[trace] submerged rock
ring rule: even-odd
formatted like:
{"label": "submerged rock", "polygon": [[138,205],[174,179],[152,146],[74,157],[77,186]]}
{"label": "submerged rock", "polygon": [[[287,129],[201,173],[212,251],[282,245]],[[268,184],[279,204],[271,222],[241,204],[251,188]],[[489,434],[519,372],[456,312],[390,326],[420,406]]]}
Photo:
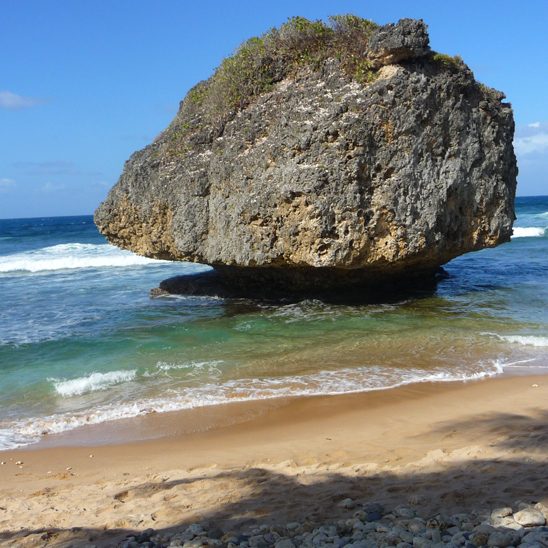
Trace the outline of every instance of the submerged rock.
{"label": "submerged rock", "polygon": [[[111,243],[148,257],[205,263],[214,267],[226,283],[234,287],[270,287],[290,291],[314,288],[332,288],[429,275],[439,266],[462,254],[510,241],[512,231],[517,168],[513,147],[514,123],[511,105],[503,102],[505,95],[476,82],[470,69],[459,59],[431,52],[425,23],[404,19],[396,25],[377,26],[347,15],[324,27],[329,44],[307,63],[295,62],[294,50],[318,33],[318,25],[297,17],[279,30],[245,44],[208,79],[189,91],[172,123],[152,144],[130,157],[118,182],[95,213],[95,223]],[[241,68],[247,79],[237,80]]]}

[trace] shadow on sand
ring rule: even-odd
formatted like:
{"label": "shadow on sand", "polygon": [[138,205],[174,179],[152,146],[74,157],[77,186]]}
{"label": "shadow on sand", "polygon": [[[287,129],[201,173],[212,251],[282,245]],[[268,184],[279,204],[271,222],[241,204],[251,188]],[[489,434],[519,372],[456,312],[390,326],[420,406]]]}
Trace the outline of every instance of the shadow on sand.
{"label": "shadow on sand", "polygon": [[[484,416],[468,423],[446,423],[434,432],[441,440],[458,430],[466,429],[488,442],[498,456],[483,459],[477,453],[469,458],[441,460],[429,466],[409,466],[383,471],[364,464],[341,463],[322,467],[297,462],[284,468],[284,473],[260,466],[211,474],[178,481],[161,480],[143,483],[117,493],[110,503],[117,510],[118,524],[126,524],[114,529],[45,529],[37,531],[24,530],[16,534],[0,533],[0,543],[4,546],[98,546],[121,546],[128,536],[138,534],[151,526],[158,534],[183,531],[189,524],[197,522],[209,530],[242,532],[254,524],[281,525],[296,521],[307,521],[313,526],[352,516],[356,510],[342,509],[337,503],[350,497],[360,505],[379,501],[389,510],[400,504],[413,505],[421,517],[428,518],[439,513],[451,514],[510,505],[516,510],[518,502],[535,503],[548,497],[548,412],[540,412],[534,417],[506,414]],[[216,503],[210,508],[200,504],[200,494],[216,493]],[[147,508],[148,519],[137,522],[135,516],[136,506]],[[155,528],[155,522],[172,524],[169,529]]]}

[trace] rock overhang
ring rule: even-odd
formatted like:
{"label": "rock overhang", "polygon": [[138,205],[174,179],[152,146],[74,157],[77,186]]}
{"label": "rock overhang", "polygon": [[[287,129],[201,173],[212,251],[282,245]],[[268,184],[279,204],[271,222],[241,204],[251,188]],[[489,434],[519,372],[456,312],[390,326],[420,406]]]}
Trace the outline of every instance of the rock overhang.
{"label": "rock overhang", "polygon": [[458,255],[509,241],[513,222],[517,167],[512,143],[514,127],[511,105],[503,103],[503,94],[479,84],[462,60],[431,52],[425,23],[407,19],[372,30],[360,62],[369,71],[365,78],[349,77],[336,58],[326,58],[317,66],[304,65],[283,74],[280,60],[271,62],[280,79],[234,110],[212,119],[201,100],[215,85],[215,75],[189,92],[172,124],[148,147],[129,158],[120,180],[95,214],[96,224],[112,243],[150,257],[200,262],[214,266],[229,284],[253,284],[297,288],[363,284],[430,273]]}

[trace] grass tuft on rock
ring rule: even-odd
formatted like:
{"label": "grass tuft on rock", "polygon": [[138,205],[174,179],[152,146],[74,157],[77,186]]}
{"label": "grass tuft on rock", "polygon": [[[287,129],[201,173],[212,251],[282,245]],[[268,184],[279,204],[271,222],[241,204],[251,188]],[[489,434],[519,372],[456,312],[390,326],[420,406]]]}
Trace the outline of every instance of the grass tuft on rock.
{"label": "grass tuft on rock", "polygon": [[462,58],[459,54],[452,57],[448,54],[434,53],[432,57],[432,61],[442,67],[453,70],[457,70],[464,66],[464,63]]}
{"label": "grass tuft on rock", "polygon": [[[273,28],[261,36],[251,38],[238,47],[232,55],[224,59],[211,77],[190,90],[183,103],[183,111],[186,119],[191,119],[193,115],[205,115],[209,122],[221,122],[232,114],[243,109],[261,94],[270,90],[275,83],[305,67],[320,70],[324,61],[335,57],[340,63],[341,68],[348,77],[365,84],[375,78],[365,55],[371,34],[379,25],[351,14],[330,16],[327,23],[321,20],[311,21],[303,17],[293,17],[278,28]],[[177,141],[187,132],[184,128],[179,127],[172,137]]]}

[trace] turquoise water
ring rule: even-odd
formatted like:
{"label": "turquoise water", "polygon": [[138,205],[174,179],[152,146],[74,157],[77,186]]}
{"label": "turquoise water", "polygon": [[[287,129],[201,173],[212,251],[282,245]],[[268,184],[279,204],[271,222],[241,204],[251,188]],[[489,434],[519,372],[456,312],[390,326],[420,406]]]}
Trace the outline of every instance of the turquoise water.
{"label": "turquoise water", "polygon": [[277,304],[256,301],[190,297],[149,297],[149,290],[170,276],[207,270],[205,266],[148,260],[110,246],[98,232],[90,217],[0,220],[0,450],[37,442],[43,435],[144,414],[241,401],[314,394],[335,394],[388,388],[412,382],[471,379],[511,370],[548,369],[548,197],[517,198],[517,220],[513,242],[456,259],[444,267],[448,274],[434,289],[391,297],[373,304],[339,305],[312,300]]}

